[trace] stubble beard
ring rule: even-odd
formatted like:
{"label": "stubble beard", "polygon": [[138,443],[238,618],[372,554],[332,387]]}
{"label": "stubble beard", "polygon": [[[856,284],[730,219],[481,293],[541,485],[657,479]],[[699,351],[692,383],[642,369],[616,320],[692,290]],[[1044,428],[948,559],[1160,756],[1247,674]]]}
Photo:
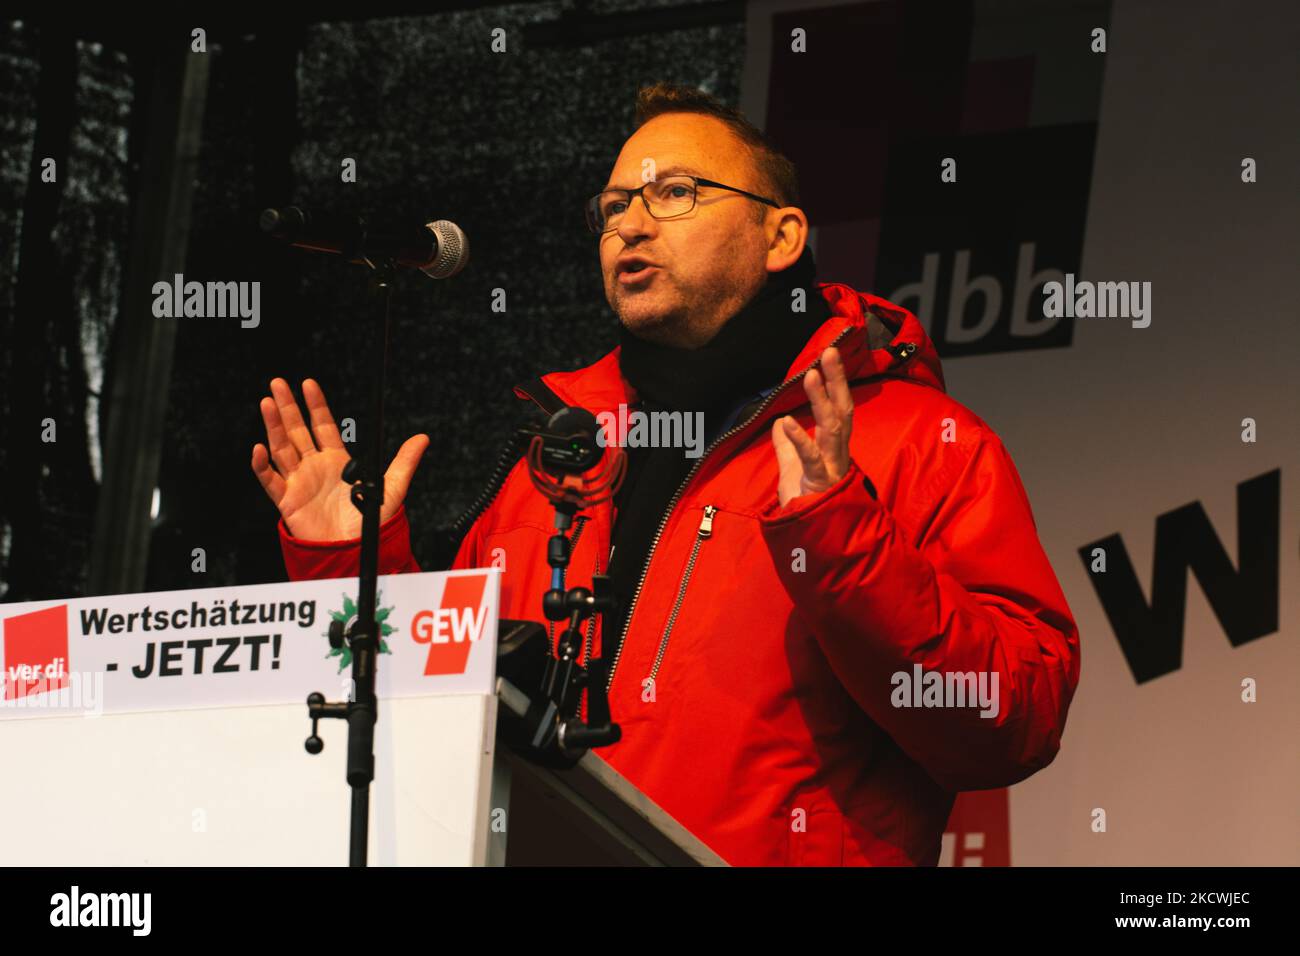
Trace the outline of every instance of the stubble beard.
{"label": "stubble beard", "polygon": [[739,290],[729,289],[705,301],[692,304],[683,302],[679,292],[665,308],[652,310],[632,301],[635,296],[620,296],[616,293],[614,309],[621,323],[630,333],[643,340],[675,348],[696,348],[710,340],[743,305]]}

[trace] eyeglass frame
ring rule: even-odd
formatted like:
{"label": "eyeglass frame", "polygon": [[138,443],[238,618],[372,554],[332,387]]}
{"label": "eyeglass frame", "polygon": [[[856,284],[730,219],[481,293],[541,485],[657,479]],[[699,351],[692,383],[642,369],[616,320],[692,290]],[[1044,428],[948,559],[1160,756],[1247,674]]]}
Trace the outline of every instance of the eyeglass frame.
{"label": "eyeglass frame", "polygon": [[[696,190],[691,208],[680,213],[675,213],[671,216],[659,217],[654,214],[642,191],[650,185],[655,184],[660,180],[651,180],[636,189],[610,189],[604,190],[587,199],[585,211],[589,212],[601,197],[607,193],[620,192],[627,194],[627,203],[630,209],[634,198],[640,196],[648,214],[657,221],[666,221],[686,215],[695,209],[698,202],[698,186],[704,186],[725,189],[766,204],[778,209],[783,208],[778,202],[725,184],[690,174],[676,173],[666,178],[689,178],[695,182]],[[586,219],[590,231],[599,236],[615,230],[617,226],[604,229],[597,233],[594,229],[591,216],[587,214]]]}

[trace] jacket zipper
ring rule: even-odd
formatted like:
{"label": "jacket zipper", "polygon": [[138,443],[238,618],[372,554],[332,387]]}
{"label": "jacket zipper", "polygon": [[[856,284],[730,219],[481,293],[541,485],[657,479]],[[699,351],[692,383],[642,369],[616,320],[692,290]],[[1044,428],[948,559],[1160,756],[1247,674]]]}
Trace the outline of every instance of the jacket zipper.
{"label": "jacket zipper", "polygon": [[648,678],[653,683],[656,679],[676,620],[679,614],[690,579],[703,541],[711,537],[713,520],[718,509],[711,505],[705,505],[702,519],[683,576],[676,599],[659,645],[656,657]]}
{"label": "jacket zipper", "polygon": [[[604,613],[598,614],[592,614],[588,619],[584,644],[579,661],[585,667],[589,666],[592,655],[592,647],[597,617],[604,621]],[[584,723],[587,719],[587,706],[589,690],[581,692],[579,708],[579,717]],[[601,564],[598,551],[595,559],[593,571],[593,578],[601,573],[600,568]]]}
{"label": "jacket zipper", "polygon": [[[603,620],[603,614],[593,614],[588,618],[583,650],[583,656],[579,659],[585,664],[590,662],[596,621],[598,616]],[[600,561],[598,552],[595,559],[593,570],[593,579],[600,574]]]}
{"label": "jacket zipper", "polygon": [[[673,495],[656,531],[627,611],[623,629],[607,681],[606,690],[608,695],[624,649],[634,610],[641,594],[652,558],[668,521],[685,488],[708,457],[720,444],[747,427],[767,410],[785,390],[803,379],[807,372],[818,364],[819,359],[811,363],[799,373],[770,392],[748,418],[714,439],[697,460]],[[895,354],[895,368],[911,358],[917,350],[915,343],[904,343]],[[856,327],[850,326],[841,332],[827,347],[837,347]],[[870,378],[884,378],[893,376],[882,373]],[[696,552],[701,541],[697,537]],[[663,642],[661,642],[660,657],[662,657]]]}
{"label": "jacket zipper", "polygon": [[569,547],[571,557],[576,551],[577,544],[591,516],[583,515],[578,515],[573,519],[576,526],[570,538]]}

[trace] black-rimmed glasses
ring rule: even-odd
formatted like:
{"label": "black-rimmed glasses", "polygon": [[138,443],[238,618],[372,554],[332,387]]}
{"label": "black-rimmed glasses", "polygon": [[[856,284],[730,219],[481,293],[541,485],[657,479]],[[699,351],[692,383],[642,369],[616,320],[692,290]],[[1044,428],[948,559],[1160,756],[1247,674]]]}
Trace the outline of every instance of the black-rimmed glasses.
{"label": "black-rimmed glasses", "polygon": [[634,190],[618,189],[606,190],[590,198],[585,205],[587,223],[592,232],[599,235],[617,228],[634,197],[640,194],[650,215],[656,219],[670,219],[690,213],[695,208],[698,187],[702,186],[729,190],[776,208],[781,208],[777,202],[721,183],[691,175],[674,175],[663,179],[649,182]]}

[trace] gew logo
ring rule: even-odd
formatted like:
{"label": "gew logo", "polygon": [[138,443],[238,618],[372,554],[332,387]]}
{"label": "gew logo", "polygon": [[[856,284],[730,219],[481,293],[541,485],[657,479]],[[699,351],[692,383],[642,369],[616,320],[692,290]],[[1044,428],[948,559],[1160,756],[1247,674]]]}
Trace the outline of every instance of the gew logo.
{"label": "gew logo", "polygon": [[428,654],[424,671],[425,676],[464,674],[471,646],[481,638],[486,622],[487,607],[481,606],[487,575],[467,575],[449,578],[446,582],[439,609],[416,612],[411,624],[411,635],[417,643],[428,645]]}

